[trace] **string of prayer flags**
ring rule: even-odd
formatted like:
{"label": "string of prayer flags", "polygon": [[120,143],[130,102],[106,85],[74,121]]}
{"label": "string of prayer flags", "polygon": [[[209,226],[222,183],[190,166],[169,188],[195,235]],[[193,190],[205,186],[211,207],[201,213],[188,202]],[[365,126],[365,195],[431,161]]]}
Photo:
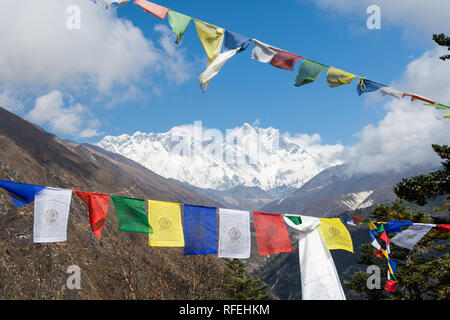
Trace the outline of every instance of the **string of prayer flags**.
{"label": "string of prayer flags", "polygon": [[376,91],[381,88],[386,86],[370,80],[361,78],[361,79],[356,88],[359,96],[360,96],[364,93],[368,92],[372,92]]}
{"label": "string of prayer flags", "polygon": [[109,195],[80,191],[74,191],[75,194],[88,206],[89,210],[89,216],[91,229],[93,234],[99,239],[103,228],[107,213],[109,204]]}
{"label": "string of prayer flags", "polygon": [[420,241],[421,238],[427,234],[434,225],[430,224],[414,223],[406,230],[400,233],[393,238],[392,238],[391,242],[398,246],[406,248],[412,250],[416,244]]}
{"label": "string of prayer flags", "polygon": [[450,231],[450,224],[438,224],[437,226],[438,228],[438,232],[441,233],[445,233]]}
{"label": "string of prayer flags", "polygon": [[184,238],[185,240],[184,255],[217,254],[217,226],[216,207],[208,207],[188,205],[184,205]]}
{"label": "string of prayer flags", "polygon": [[345,71],[332,67],[330,67],[327,73],[327,77],[326,80],[328,84],[331,88],[340,86],[344,84],[348,84],[354,79],[359,77],[355,75]]}
{"label": "string of prayer flags", "polygon": [[347,229],[344,225],[339,218],[320,218],[321,225],[318,228],[329,250],[340,249],[346,250],[353,253],[353,245],[351,237]]}
{"label": "string of prayer flags", "polygon": [[24,206],[34,201],[35,199],[35,195],[45,188],[44,186],[35,185],[15,182],[9,181],[0,181],[0,187],[6,190],[15,206],[18,207]]}
{"label": "string of prayer flags", "polygon": [[397,98],[403,98],[403,97],[405,93],[392,87],[388,86],[381,88],[381,92],[383,96],[389,95],[394,97]]}
{"label": "string of prayer flags", "polygon": [[246,259],[250,257],[251,240],[250,235],[250,215],[248,211],[244,211],[227,209],[219,209],[219,235],[218,258],[229,258]]}
{"label": "string of prayer flags", "polygon": [[239,49],[236,49],[232,50],[226,51],[222,53],[212,61],[208,62],[207,68],[199,77],[200,85],[202,92],[206,92],[208,84],[213,77],[216,76],[226,62],[231,58],[237,53]]}
{"label": "string of prayer flags", "polygon": [[181,213],[180,204],[168,202],[149,200],[148,203],[149,212],[148,216],[149,222],[153,229],[153,233],[149,235],[149,246],[166,247],[183,247],[185,244],[181,219]]}
{"label": "string of prayer flags", "polygon": [[301,63],[294,85],[298,87],[299,87],[305,84],[307,84],[316,81],[317,79],[329,66],[324,65],[307,59],[306,59]]}
{"label": "string of prayer flags", "polygon": [[224,46],[224,50],[227,51],[231,50],[240,49],[236,52],[240,52],[246,49],[249,44],[253,41],[249,38],[233,32],[227,30],[225,31]]}
{"label": "string of prayer flags", "polygon": [[38,243],[62,242],[67,240],[67,226],[71,200],[72,190],[54,188],[46,187],[35,196],[34,219],[34,236],[33,242]]}
{"label": "string of prayer flags", "polygon": [[251,58],[260,62],[265,63],[269,63],[272,59],[277,53],[278,52],[278,48],[271,46],[260,41],[255,39],[253,39],[254,45],[254,47],[252,51],[252,56]]}
{"label": "string of prayer flags", "polygon": [[148,1],[144,0],[135,0],[134,3],[135,4],[143,9],[145,12],[153,14],[153,15],[161,20],[164,20],[168,13],[170,9],[164,7]]}
{"label": "string of prayer flags", "polygon": [[271,65],[281,69],[290,70],[294,70],[294,67],[297,61],[304,58],[298,55],[279,49],[276,54],[271,60],[270,63]]}
{"label": "string of prayer flags", "polygon": [[302,290],[302,300],[346,300],[344,292],[331,254],[318,228],[321,224],[321,219],[307,216],[300,216],[301,223],[297,224],[290,217],[285,215],[284,220],[289,226],[299,231],[299,243],[298,247]]}
{"label": "string of prayer flags", "polygon": [[409,93],[405,93],[404,92],[403,97],[408,96],[412,97],[411,98],[411,102],[413,102],[417,100],[423,101],[432,104],[436,104],[436,102],[420,95],[416,94]]}
{"label": "string of prayer flags", "polygon": [[177,35],[177,38],[175,43],[178,45],[181,41],[187,28],[190,23],[192,19],[192,18],[186,15],[176,12],[172,10],[169,10],[168,15],[168,20],[173,32]]}
{"label": "string of prayer flags", "polygon": [[119,231],[142,233],[148,234],[153,233],[153,230],[149,223],[147,214],[145,206],[145,200],[122,197],[112,195],[111,198],[112,199],[119,222]]}
{"label": "string of prayer flags", "polygon": [[220,53],[222,46],[224,34],[225,30],[221,28],[205,22],[195,19],[194,20],[195,24],[199,38],[206,53],[210,62],[214,60]]}
{"label": "string of prayer flags", "polygon": [[255,229],[258,248],[260,255],[265,255],[283,252],[292,252],[288,231],[281,215],[280,214],[276,214],[257,212],[253,212]]}

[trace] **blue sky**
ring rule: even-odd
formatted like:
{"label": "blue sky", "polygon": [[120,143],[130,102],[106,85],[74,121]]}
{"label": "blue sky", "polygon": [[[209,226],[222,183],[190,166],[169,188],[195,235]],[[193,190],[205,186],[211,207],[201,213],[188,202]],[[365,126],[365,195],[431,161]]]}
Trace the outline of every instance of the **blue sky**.
{"label": "blue sky", "polygon": [[[347,145],[356,142],[354,134],[370,123],[375,123],[385,115],[380,103],[374,105],[365,103],[365,98],[356,94],[356,79],[350,85],[329,89],[324,74],[314,83],[298,88],[293,85],[299,63],[294,71],[286,71],[250,59],[251,50],[247,50],[231,59],[211,82],[207,93],[203,94],[199,89],[198,76],[203,70],[201,62],[196,65],[189,80],[181,84],[168,83],[158,97],[154,95],[145,100],[103,111],[105,133],[113,135],[138,131],[149,132],[164,132],[174,126],[202,120],[204,126],[223,130],[239,126],[245,122],[253,123],[257,118],[263,127],[270,126],[293,133],[320,134],[324,143],[334,143],[338,140]],[[365,11],[347,16],[337,15],[333,12],[319,9],[314,3],[303,3],[293,0],[286,0],[276,5],[271,1],[165,1],[160,4],[199,19],[335,67],[387,84],[400,76],[408,62],[423,51],[431,42],[421,41],[413,43],[404,40],[401,28],[385,26],[380,30],[370,30],[366,28],[366,20],[369,16]],[[119,7],[116,15],[130,20],[143,31],[146,38],[155,39],[160,35],[153,28],[161,21],[132,4]],[[205,59],[205,54],[199,40],[193,23],[190,24],[181,44],[191,59]]]}
{"label": "blue sky", "polygon": [[[449,143],[450,129],[448,120],[442,120],[443,112],[407,100],[384,97],[378,92],[358,96],[356,92],[357,81],[335,88],[328,88],[324,72],[316,82],[298,88],[293,85],[300,62],[296,64],[295,71],[282,70],[251,59],[251,46],[228,61],[209,85],[207,93],[201,93],[198,78],[208,62],[192,21],[180,45],[174,46],[175,35],[170,31],[167,19],[161,21],[132,3],[119,7],[112,16],[102,8],[100,0],[96,6],[89,0],[48,0],[40,2],[30,0],[14,1],[0,1],[0,18],[8,27],[0,30],[0,105],[62,138],[80,142],[96,143],[107,135],[132,134],[136,132],[165,132],[175,126],[189,125],[201,120],[204,127],[225,130],[257,121],[261,127],[273,127],[308,144],[324,156],[338,157],[364,170],[370,161],[375,171],[388,167],[393,169],[431,161],[437,164],[439,159],[430,155],[430,143]],[[421,94],[445,104],[450,104],[450,64],[437,58],[447,52],[432,41],[432,34],[450,31],[450,2],[446,0],[325,0],[243,1],[185,1],[165,0],[157,3],[190,16],[311,59],[402,90]],[[368,5],[377,4],[381,10],[381,30],[369,30],[366,26]],[[72,29],[66,27],[76,5],[81,13],[80,28]],[[335,146],[344,152],[335,156]]]}

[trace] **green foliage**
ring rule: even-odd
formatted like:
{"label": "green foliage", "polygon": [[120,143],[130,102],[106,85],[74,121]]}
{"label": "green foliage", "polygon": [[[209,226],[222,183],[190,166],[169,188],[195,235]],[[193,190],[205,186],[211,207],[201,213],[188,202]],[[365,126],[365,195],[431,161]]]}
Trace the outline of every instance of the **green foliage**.
{"label": "green foliage", "polygon": [[[433,34],[433,40],[439,45],[443,46],[447,46],[449,51],[450,51],[450,37],[446,37],[446,35],[442,33],[440,34]],[[450,55],[445,55],[439,58],[445,61],[446,59],[450,59]]]}
{"label": "green foliage", "polygon": [[[442,163],[443,169],[431,172],[426,175],[420,175],[405,179],[404,179],[394,187],[395,194],[400,198],[404,200],[416,203],[422,206],[426,204],[429,199],[435,199],[437,196],[450,195],[450,148],[446,145],[441,146],[439,145],[432,145],[434,151],[444,160]],[[450,206],[448,202],[449,198],[448,196],[447,200],[439,210],[450,210]]]}
{"label": "green foliage", "polygon": [[[391,243],[391,251],[390,258],[397,263],[397,269],[396,276],[399,282],[395,293],[385,291],[383,285],[387,278],[382,278],[382,287],[378,289],[367,289],[367,280],[370,275],[362,271],[352,274],[349,281],[343,281],[346,286],[363,294],[368,299],[404,299],[413,300],[436,299],[450,299],[450,256],[448,252],[450,247],[450,233],[439,234],[436,230],[432,230],[420,240],[412,251],[395,245]],[[399,200],[392,204],[376,206],[369,216],[375,221],[411,221],[417,223],[436,223],[432,217],[422,212],[413,211],[408,208],[405,202]],[[375,255],[376,249],[369,244],[364,244],[360,247],[361,255],[356,263],[363,265],[378,265],[382,271],[382,276],[386,275],[387,263],[385,257],[381,260]],[[390,239],[394,234],[388,234]]]}
{"label": "green foliage", "polygon": [[237,259],[225,259],[226,268],[226,282],[224,285],[226,292],[226,298],[232,300],[264,300],[268,298],[268,296],[265,292],[267,285],[261,283],[261,281],[257,279],[248,279],[245,264],[241,260]]}

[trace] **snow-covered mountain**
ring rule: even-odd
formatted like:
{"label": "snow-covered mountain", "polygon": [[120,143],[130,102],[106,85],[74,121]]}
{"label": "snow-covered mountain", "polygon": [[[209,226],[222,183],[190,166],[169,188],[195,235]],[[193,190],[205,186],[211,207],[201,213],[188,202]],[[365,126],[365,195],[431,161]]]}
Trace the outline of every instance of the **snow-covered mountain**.
{"label": "snow-covered mountain", "polygon": [[109,151],[120,154],[137,162],[164,177],[174,179],[203,189],[229,190],[238,186],[257,187],[263,190],[269,190],[282,187],[299,188],[317,174],[325,169],[340,163],[339,161],[331,162],[324,161],[304,147],[284,136],[280,135],[278,130],[271,127],[267,128],[260,128],[246,123],[239,127],[227,130],[225,135],[220,130],[202,128],[198,122],[193,125],[178,126],[164,133],[147,133],[137,132],[132,135],[125,134],[118,136],[106,136],[97,145]]}

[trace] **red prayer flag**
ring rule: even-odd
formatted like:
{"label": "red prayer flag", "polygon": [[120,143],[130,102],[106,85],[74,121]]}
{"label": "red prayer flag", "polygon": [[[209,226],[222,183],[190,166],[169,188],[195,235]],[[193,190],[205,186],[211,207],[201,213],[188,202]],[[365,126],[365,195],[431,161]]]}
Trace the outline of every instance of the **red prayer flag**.
{"label": "red prayer flag", "polygon": [[295,63],[299,60],[304,58],[303,57],[293,54],[283,50],[278,50],[277,54],[273,57],[270,63],[272,65],[279,68],[289,70],[294,70]]}
{"label": "red prayer flag", "polygon": [[389,279],[388,278],[385,286],[385,289],[386,291],[395,292],[397,283],[398,283],[398,281],[394,281]]}
{"label": "red prayer flag", "polygon": [[107,214],[109,202],[109,195],[100,194],[81,191],[73,191],[89,208],[89,214],[91,229],[93,234],[98,238],[100,238],[105,219]]}
{"label": "red prayer flag", "polygon": [[439,233],[445,233],[450,231],[450,224],[439,224],[437,225]]}
{"label": "red prayer flag", "polygon": [[153,3],[145,0],[135,0],[134,3],[135,4],[141,7],[144,11],[152,14],[162,20],[164,20],[170,9],[167,8]]}
{"label": "red prayer flag", "polygon": [[385,242],[390,244],[390,241],[385,231],[384,230],[380,237],[380,239],[384,240]]}
{"label": "red prayer flag", "polygon": [[254,223],[256,234],[258,249],[260,255],[264,255],[285,252],[292,252],[288,231],[281,214],[277,214],[257,212],[253,212],[254,216]]}
{"label": "red prayer flag", "polygon": [[383,259],[382,249],[381,248],[377,250],[375,254],[378,258]]}
{"label": "red prayer flag", "polygon": [[364,221],[363,220],[355,216],[354,215],[353,221],[358,222]]}
{"label": "red prayer flag", "polygon": [[407,96],[411,96],[411,102],[416,101],[414,100],[419,100],[432,104],[436,104],[436,102],[432,100],[417,94],[412,94],[406,93],[402,95],[404,96],[403,97]]}

